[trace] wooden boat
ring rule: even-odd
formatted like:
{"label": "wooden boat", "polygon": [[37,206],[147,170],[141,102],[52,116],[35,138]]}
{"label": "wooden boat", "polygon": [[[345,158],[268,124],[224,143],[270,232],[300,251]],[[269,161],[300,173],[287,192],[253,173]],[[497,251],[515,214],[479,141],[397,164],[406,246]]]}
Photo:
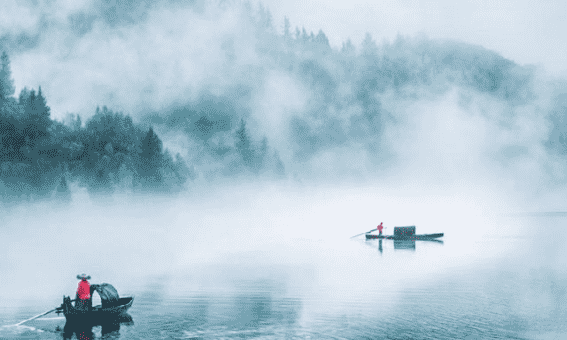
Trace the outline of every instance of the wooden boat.
{"label": "wooden boat", "polygon": [[442,233],[435,233],[433,234],[425,234],[417,235],[419,234],[405,236],[407,235],[398,235],[400,236],[392,235],[386,235],[370,234],[366,234],[366,239],[380,239],[403,240],[430,240],[442,237],[445,235]]}
{"label": "wooden boat", "polygon": [[403,226],[401,227],[394,227],[394,235],[386,235],[372,234],[366,233],[366,239],[380,239],[403,240],[411,241],[418,240],[431,240],[445,236],[443,233],[427,234],[420,234],[422,235],[415,234],[416,228],[415,226]]}
{"label": "wooden boat", "polygon": [[63,303],[57,313],[63,313],[67,321],[73,323],[79,322],[82,323],[89,322],[96,323],[113,320],[125,314],[132,305],[133,301],[133,297],[125,297],[121,298],[114,304],[105,306],[99,305],[91,307],[88,311],[81,310],[72,305],[70,297],[66,296]]}
{"label": "wooden boat", "polygon": [[119,297],[114,287],[108,284],[104,284],[100,285],[91,285],[91,297],[94,290],[98,291],[101,298],[101,305],[91,306],[86,310],[80,309],[73,305],[70,296],[64,296],[62,305],[55,311],[58,313],[63,313],[68,323],[81,323],[98,324],[108,322],[113,322],[118,318],[126,314],[127,311],[132,305],[134,297]]}

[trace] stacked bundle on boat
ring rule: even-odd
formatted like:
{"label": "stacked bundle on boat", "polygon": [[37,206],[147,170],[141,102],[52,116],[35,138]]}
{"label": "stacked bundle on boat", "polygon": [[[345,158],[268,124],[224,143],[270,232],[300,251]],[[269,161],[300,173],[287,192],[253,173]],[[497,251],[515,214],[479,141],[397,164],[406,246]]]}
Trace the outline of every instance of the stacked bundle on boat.
{"label": "stacked bundle on boat", "polygon": [[414,236],[415,235],[416,227],[414,226],[403,226],[401,227],[395,227],[394,230],[394,236],[397,237],[401,237],[401,238]]}

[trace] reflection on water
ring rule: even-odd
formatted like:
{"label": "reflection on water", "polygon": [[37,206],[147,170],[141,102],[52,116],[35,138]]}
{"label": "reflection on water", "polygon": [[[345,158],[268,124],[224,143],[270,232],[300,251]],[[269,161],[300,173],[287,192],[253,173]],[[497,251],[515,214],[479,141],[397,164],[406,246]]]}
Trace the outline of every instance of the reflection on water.
{"label": "reflection on water", "polygon": [[405,249],[414,250],[415,252],[415,247],[416,241],[412,240],[394,240],[394,249],[397,250]]}
{"label": "reflection on water", "polygon": [[[34,320],[22,325],[10,324],[3,323],[4,325],[0,326],[0,339],[44,339],[63,340],[77,339],[84,340],[98,339],[119,340],[132,335],[132,330],[135,326],[133,318],[130,314],[124,314],[106,322],[73,323],[65,322],[65,317],[47,317]],[[0,318],[4,318],[6,315],[0,314]]]}
{"label": "reflection on water", "polygon": [[[93,327],[100,327],[100,331],[102,339],[120,339],[120,329],[121,325],[133,326],[134,322],[132,316],[128,314],[123,314],[111,320],[107,320],[104,322],[99,322],[95,324],[91,322],[87,323],[71,323],[67,322],[63,328],[62,337],[66,340],[73,339],[73,335],[78,339],[90,340],[95,338],[95,334],[93,331]],[[60,331],[60,328],[55,329]]]}
{"label": "reflection on water", "polygon": [[413,240],[383,240],[381,239],[375,240],[370,239],[365,241],[369,244],[374,247],[375,242],[378,241],[378,250],[382,255],[383,251],[383,242],[393,242],[394,250],[409,250],[416,251],[416,242],[426,242],[441,245],[445,243],[441,240],[417,240],[419,241]]}

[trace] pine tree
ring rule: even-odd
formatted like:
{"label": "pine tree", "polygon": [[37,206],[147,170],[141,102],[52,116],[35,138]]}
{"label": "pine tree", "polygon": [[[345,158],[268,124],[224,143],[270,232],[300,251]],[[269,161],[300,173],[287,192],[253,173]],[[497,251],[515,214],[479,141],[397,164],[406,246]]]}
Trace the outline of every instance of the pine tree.
{"label": "pine tree", "polygon": [[256,172],[260,171],[261,169],[265,167],[267,159],[268,153],[268,144],[267,137],[263,137],[262,141],[261,139],[260,145],[254,154],[254,159],[253,170]]}
{"label": "pine tree", "polygon": [[25,127],[23,133],[27,146],[31,148],[34,148],[36,141],[40,136],[41,133],[39,131],[38,126],[35,121],[35,113],[37,110],[35,106],[36,100],[35,90],[32,89],[29,94],[25,93],[25,97],[20,93],[20,97],[24,102],[24,107],[23,122]]}
{"label": "pine tree", "polygon": [[367,32],[363,41],[361,45],[362,54],[363,56],[368,57],[374,58],[378,56],[378,48],[370,33]]}
{"label": "pine tree", "polygon": [[36,96],[35,90],[31,90],[28,95],[27,91],[22,90],[20,94],[20,101],[23,101],[24,113],[23,122],[25,126],[24,131],[24,136],[26,139],[29,146],[34,147],[39,140],[48,136],[48,129],[52,122],[50,118],[50,108],[46,105],[46,101],[43,95],[40,87]]}
{"label": "pine tree", "polygon": [[147,186],[159,186],[162,180],[161,175],[159,170],[163,163],[162,142],[154,132],[151,126],[148,132],[142,141],[142,145],[141,146],[142,150],[139,156],[138,169],[138,174],[143,180]]}
{"label": "pine tree", "polygon": [[145,158],[154,162],[158,161],[160,156],[162,152],[162,143],[158,136],[154,132],[152,127],[150,127],[147,134],[142,141],[142,151],[141,156]]}
{"label": "pine tree", "polygon": [[39,86],[37,97],[35,98],[36,102],[35,104],[37,109],[37,113],[39,122],[47,129],[51,123],[50,112],[50,108],[51,107],[47,106],[45,97],[42,94],[41,86]]}
{"label": "pine tree", "polygon": [[12,78],[9,58],[5,51],[0,57],[0,102],[3,102],[5,99],[14,95],[15,91],[14,83]]}
{"label": "pine tree", "polygon": [[248,131],[247,132],[246,124],[243,119],[241,119],[239,128],[237,129],[236,134],[237,141],[236,142],[236,148],[243,160],[245,165],[250,166],[252,165],[253,158],[254,156],[252,148],[251,141]]}
{"label": "pine tree", "polygon": [[349,56],[355,53],[355,48],[350,38],[345,42],[343,42],[342,46],[341,53],[345,54],[348,56]]}
{"label": "pine tree", "polygon": [[306,43],[309,39],[309,37],[304,27],[302,27],[301,37],[303,42]]}
{"label": "pine tree", "polygon": [[263,137],[262,142],[261,140],[260,146],[258,152],[259,157],[260,161],[260,165],[262,165],[266,162],[265,161],[268,151],[268,146],[267,137]]}
{"label": "pine tree", "polygon": [[327,51],[330,47],[329,41],[328,39],[322,30],[319,30],[319,31],[316,37],[315,38],[315,42],[324,50],[322,51]]}
{"label": "pine tree", "polygon": [[18,100],[19,100],[19,104],[23,106],[26,105],[26,102],[30,95],[30,92],[27,87],[24,87],[20,92]]}
{"label": "pine tree", "polygon": [[256,20],[259,28],[263,30],[269,31],[273,31],[273,20],[272,15],[270,11],[264,7],[264,5],[260,2],[258,6],[257,18]]}
{"label": "pine tree", "polygon": [[290,22],[287,16],[285,16],[284,19],[284,27],[283,34],[286,39],[289,39],[291,36],[290,27],[291,29]]}
{"label": "pine tree", "polygon": [[273,32],[273,17],[270,11],[268,10],[266,10],[265,26],[267,31],[272,32]]}
{"label": "pine tree", "polygon": [[71,127],[73,128],[73,131],[80,131],[82,126],[82,121],[80,115],[77,114],[73,119],[71,123]]}

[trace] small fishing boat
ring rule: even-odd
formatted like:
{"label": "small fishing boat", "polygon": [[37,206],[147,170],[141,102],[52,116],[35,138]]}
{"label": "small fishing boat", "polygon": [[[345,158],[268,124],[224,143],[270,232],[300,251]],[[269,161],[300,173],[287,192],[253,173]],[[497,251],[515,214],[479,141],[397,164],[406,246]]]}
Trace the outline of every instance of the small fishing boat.
{"label": "small fishing boat", "polygon": [[68,323],[90,323],[97,324],[103,322],[111,322],[125,314],[132,305],[134,297],[119,297],[115,288],[109,284],[93,285],[91,289],[97,291],[101,298],[101,305],[93,306],[85,310],[77,308],[73,305],[70,296],[64,296],[62,305],[56,309],[57,314],[63,313]]}
{"label": "small fishing boat", "polygon": [[432,234],[424,234],[418,235],[404,236],[388,235],[366,234],[366,239],[381,239],[402,240],[429,240],[439,238],[444,236],[444,234],[442,233],[436,233]]}
{"label": "small fishing boat", "polygon": [[425,234],[420,234],[422,235],[415,234],[415,230],[416,230],[415,226],[407,226],[403,227],[394,227],[394,235],[381,235],[366,233],[366,239],[381,239],[402,240],[406,240],[410,241],[415,240],[431,240],[445,236],[443,233]]}

